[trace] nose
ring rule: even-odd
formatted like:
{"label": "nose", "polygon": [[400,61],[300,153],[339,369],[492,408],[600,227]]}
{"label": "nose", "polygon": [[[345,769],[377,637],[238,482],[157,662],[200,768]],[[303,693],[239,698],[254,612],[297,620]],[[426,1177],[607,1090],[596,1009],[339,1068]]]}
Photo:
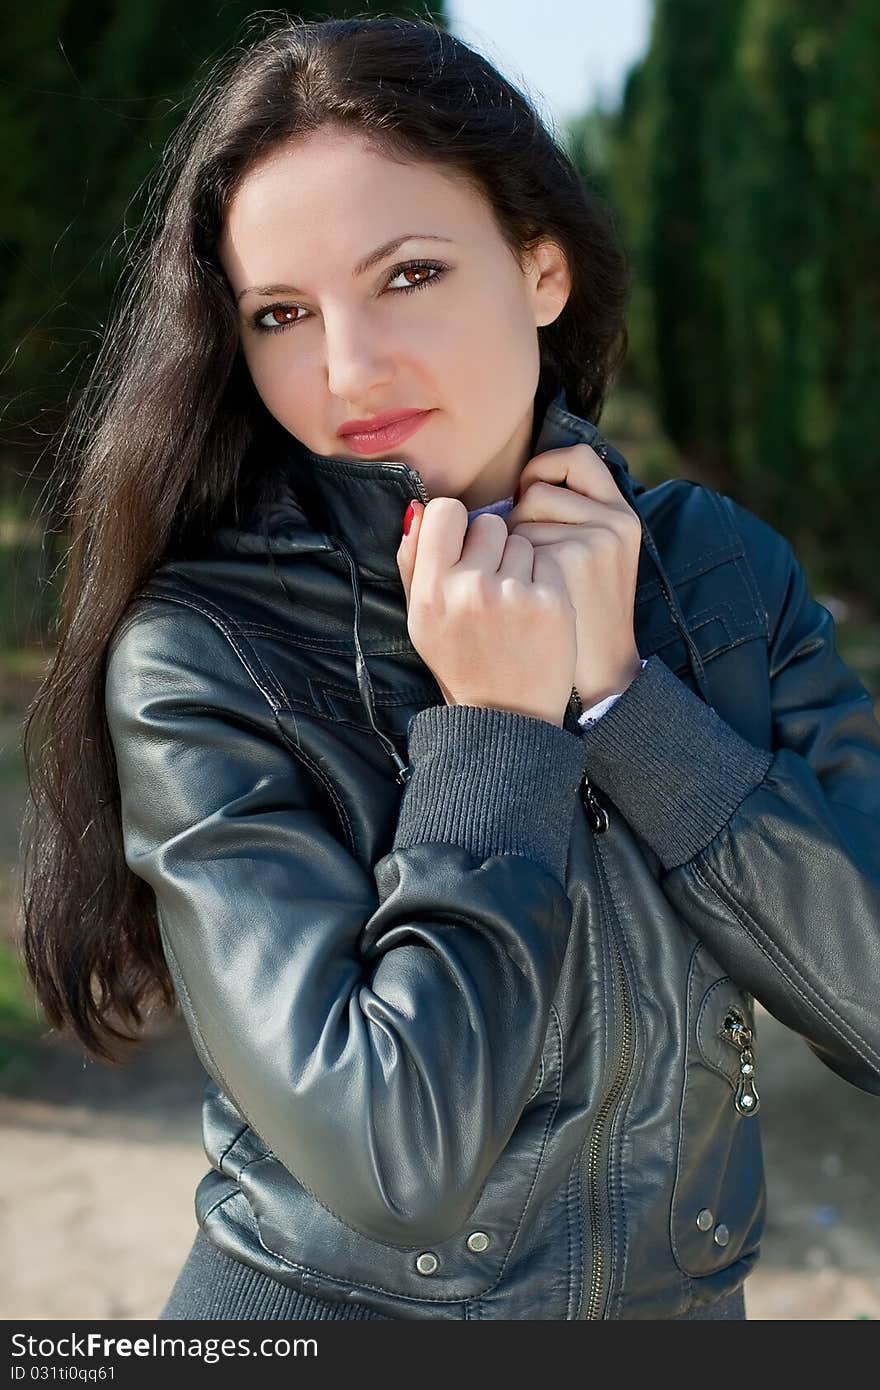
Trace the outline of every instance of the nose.
{"label": "nose", "polygon": [[326,314],[325,319],[325,347],[328,391],[333,395],[357,408],[380,392],[380,388],[393,379],[394,371],[391,355],[363,318],[356,320],[354,316],[332,315]]}

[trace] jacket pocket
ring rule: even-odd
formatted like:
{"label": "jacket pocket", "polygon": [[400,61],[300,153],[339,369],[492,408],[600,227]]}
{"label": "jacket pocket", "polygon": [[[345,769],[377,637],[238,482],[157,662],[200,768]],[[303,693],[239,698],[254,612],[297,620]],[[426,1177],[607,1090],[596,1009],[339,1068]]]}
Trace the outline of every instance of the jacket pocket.
{"label": "jacket pocket", "polygon": [[255,1216],[261,1244],[287,1266],[286,1279],[316,1296],[357,1298],[366,1301],[380,1294],[397,1296],[411,1304],[458,1301],[486,1294],[498,1283],[518,1235],[527,1223],[530,1204],[558,1108],[561,1088],[563,1036],[557,1010],[552,1005],[543,1052],[523,1113],[507,1145],[490,1171],[476,1204],[461,1229],[447,1239],[404,1247],[385,1245],[345,1225],[298,1182],[271,1152],[241,1168],[239,1184]]}
{"label": "jacket pocket", "polygon": [[766,1198],[762,1147],[757,1111],[759,1107],[757,1048],[751,1002],[699,942],[694,949],[689,970],[685,1067],[678,1137],[676,1174],[671,1207],[671,1245],[678,1268],[688,1276],[707,1276],[757,1253],[764,1225]]}

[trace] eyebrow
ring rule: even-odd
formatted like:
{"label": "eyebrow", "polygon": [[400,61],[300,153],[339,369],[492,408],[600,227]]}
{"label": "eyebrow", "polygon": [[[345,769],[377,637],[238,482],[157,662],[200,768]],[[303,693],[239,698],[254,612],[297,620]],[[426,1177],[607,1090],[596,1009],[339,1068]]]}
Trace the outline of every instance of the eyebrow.
{"label": "eyebrow", "polygon": [[[451,237],[436,234],[414,233],[407,233],[389,240],[376,248],[356,264],[352,272],[352,277],[357,278],[390,255],[408,240],[428,240],[448,242],[453,241]],[[265,286],[252,286],[244,288],[237,296],[236,303],[240,301],[248,293],[261,296],[282,293],[301,294],[305,292],[285,283]]]}

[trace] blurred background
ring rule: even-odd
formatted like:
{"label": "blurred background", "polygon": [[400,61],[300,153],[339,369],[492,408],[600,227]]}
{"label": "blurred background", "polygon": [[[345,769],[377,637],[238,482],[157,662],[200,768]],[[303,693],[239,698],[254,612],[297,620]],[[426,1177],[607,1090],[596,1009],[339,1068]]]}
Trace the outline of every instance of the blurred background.
{"label": "blurred background", "polygon": [[[726,492],[785,533],[808,568],[814,593],[836,617],[839,649],[880,704],[880,472],[880,0],[614,0],[451,0],[448,4],[302,6],[288,11],[309,19],[379,12],[431,16],[483,52],[530,95],[587,180],[612,204],[634,269],[629,356],[602,417],[602,427],[646,484],[684,475]],[[19,835],[26,791],[20,747],[24,714],[49,656],[66,542],[51,448],[96,354],[129,238],[144,213],[151,172],[192,99],[198,69],[241,40],[243,23],[265,10],[237,1],[43,0],[5,11],[0,52],[0,378],[0,1111],[7,1159],[0,1211],[8,1255],[0,1272],[0,1315],[6,1318],[153,1318],[159,1311],[195,1233],[192,1193],[206,1166],[198,1129],[202,1072],[179,1018],[155,1028],[124,1069],[92,1062],[76,1044],[49,1036],[22,973],[17,912]],[[757,1040],[769,1204],[762,1262],[745,1287],[750,1318],[841,1319],[880,1318],[880,1201],[875,1180],[880,1102],[824,1069],[800,1040],[759,1009]]]}

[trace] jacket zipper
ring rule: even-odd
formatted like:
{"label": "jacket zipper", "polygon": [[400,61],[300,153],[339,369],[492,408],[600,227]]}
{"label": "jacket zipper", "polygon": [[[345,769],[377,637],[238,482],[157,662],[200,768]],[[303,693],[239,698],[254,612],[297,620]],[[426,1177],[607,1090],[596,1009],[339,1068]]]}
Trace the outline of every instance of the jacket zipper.
{"label": "jacket zipper", "polygon": [[[610,818],[606,809],[599,801],[586,773],[584,773],[582,779],[582,798],[591,830],[595,833],[604,833],[610,828]],[[573,685],[569,699],[568,710],[575,724],[583,712],[582,702],[576,689]]]}
{"label": "jacket zipper", "polygon": [[721,1030],[722,1036],[736,1046],[740,1053],[740,1075],[734,1103],[738,1112],[747,1116],[756,1114],[760,1106],[760,1098],[755,1085],[755,1059],[753,1045],[753,1031],[749,1026],[743,1013],[735,1007],[730,1007],[724,1019]]}
{"label": "jacket zipper", "polygon": [[426,506],[430,499],[422,481],[419,476],[411,472],[412,479],[418,491],[420,498]]}
{"label": "jacket zipper", "polygon": [[[590,1215],[592,1231],[592,1273],[586,1312],[586,1319],[599,1319],[602,1311],[602,1292],[606,1281],[605,1270],[608,1258],[606,1231],[608,1224],[603,1197],[602,1178],[607,1174],[607,1166],[601,1163],[605,1135],[620,1103],[632,1063],[634,1034],[628,987],[622,954],[612,927],[610,938],[614,968],[612,972],[618,988],[612,992],[612,1011],[617,1003],[621,1020],[619,1057],[614,1077],[600,1104],[589,1143],[587,1167]],[[601,873],[597,855],[597,870]]]}

